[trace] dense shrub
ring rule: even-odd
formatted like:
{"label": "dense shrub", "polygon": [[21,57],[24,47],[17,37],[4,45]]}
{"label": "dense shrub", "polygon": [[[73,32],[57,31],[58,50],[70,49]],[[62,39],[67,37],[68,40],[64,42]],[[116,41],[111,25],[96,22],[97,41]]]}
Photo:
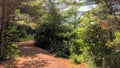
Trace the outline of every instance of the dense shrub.
{"label": "dense shrub", "polygon": [[16,58],[18,55],[19,51],[18,47],[16,43],[7,43],[9,42],[5,43],[4,42],[3,51],[4,58],[8,59],[11,58]]}
{"label": "dense shrub", "polygon": [[[107,66],[105,63],[105,60],[102,58],[105,58],[105,56],[111,54],[112,52],[112,48],[107,45],[107,42],[110,41],[110,35],[111,37],[109,30],[105,29],[101,29],[101,27],[99,23],[100,22],[99,20],[89,19],[92,14],[88,16],[89,13],[86,13],[84,17],[81,18],[81,24],[80,24],[81,26],[74,30],[74,32],[76,36],[73,42],[73,44],[70,51],[71,51],[71,58],[73,62],[78,63],[84,63],[88,64],[88,67],[91,68],[101,67],[103,68],[105,64]],[[90,23],[93,22],[95,23]]]}
{"label": "dense shrub", "polygon": [[57,57],[61,57],[68,58],[70,54],[69,48],[70,48],[68,43],[66,42],[68,41],[64,41],[63,43],[60,42],[51,44],[50,51],[50,52],[54,53]]}
{"label": "dense shrub", "polygon": [[111,68],[120,68],[120,63],[119,65],[120,61],[120,52],[116,52],[114,53],[113,53],[109,55],[106,56],[104,62],[105,60],[105,64],[107,64],[104,66]]}
{"label": "dense shrub", "polygon": [[108,46],[112,48],[112,53],[108,55],[105,56],[105,60],[104,61],[106,62],[106,66],[108,66],[110,68],[120,68],[120,63],[119,65],[120,61],[120,41],[119,43],[120,39],[120,32],[118,31],[115,32],[115,37],[116,37],[111,43],[110,40],[107,44]]}
{"label": "dense shrub", "polygon": [[6,59],[11,58],[16,58],[14,57],[18,56],[19,51],[18,47],[16,43],[19,39],[18,40],[19,36],[18,31],[16,26],[13,25],[15,24],[9,23],[9,26],[7,26],[5,31],[4,34],[4,39],[3,48],[3,52],[4,58],[8,58]]}
{"label": "dense shrub", "polygon": [[68,57],[69,53],[69,45],[67,44],[69,39],[68,40],[68,36],[69,28],[68,30],[67,26],[62,25],[65,23],[61,22],[64,20],[62,20],[62,16],[59,15],[59,13],[52,14],[46,13],[48,14],[44,14],[41,18],[41,22],[38,24],[40,24],[36,30],[37,31],[35,37],[35,45],[44,49],[48,50],[53,53],[57,56]]}

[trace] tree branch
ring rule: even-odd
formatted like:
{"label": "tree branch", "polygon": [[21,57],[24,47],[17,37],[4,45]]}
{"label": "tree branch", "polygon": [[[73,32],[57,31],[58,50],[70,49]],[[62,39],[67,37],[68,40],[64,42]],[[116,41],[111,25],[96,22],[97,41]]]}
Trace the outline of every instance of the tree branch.
{"label": "tree branch", "polygon": [[113,14],[113,15],[117,22],[117,25],[120,25],[120,22],[115,13],[109,5],[106,0],[103,0],[108,8]]}

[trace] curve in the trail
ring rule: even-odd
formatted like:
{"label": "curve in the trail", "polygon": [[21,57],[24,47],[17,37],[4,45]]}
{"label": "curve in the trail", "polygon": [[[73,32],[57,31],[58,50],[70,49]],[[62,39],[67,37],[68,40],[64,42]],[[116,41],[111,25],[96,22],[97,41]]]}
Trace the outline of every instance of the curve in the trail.
{"label": "curve in the trail", "polygon": [[[20,51],[19,57],[15,58],[16,59],[11,59],[3,62],[0,66],[0,68],[74,68],[74,65],[70,63],[69,62],[68,60],[57,58],[55,57],[51,54],[45,50],[42,49],[37,47],[33,46],[33,41],[29,41],[27,42],[22,42],[18,43],[18,44]],[[82,66],[78,66],[75,68],[85,68],[85,67],[81,65]]]}

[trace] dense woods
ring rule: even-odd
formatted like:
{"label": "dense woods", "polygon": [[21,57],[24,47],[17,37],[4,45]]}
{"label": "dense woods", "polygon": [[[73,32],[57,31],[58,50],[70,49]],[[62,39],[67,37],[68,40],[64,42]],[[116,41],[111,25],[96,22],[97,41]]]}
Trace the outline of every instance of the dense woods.
{"label": "dense woods", "polygon": [[[85,63],[88,68],[120,68],[120,16],[120,1],[118,0],[54,0],[4,0],[0,0],[0,57],[1,61],[3,60],[17,57],[19,53],[19,49],[17,45],[17,42],[30,40],[34,40],[35,41],[34,45],[36,46],[47,50],[56,56],[65,58],[70,59],[72,63],[78,64]],[[83,9],[78,9],[81,7],[86,5],[89,6],[94,5],[94,7],[90,7],[86,9],[87,8],[83,7]]]}

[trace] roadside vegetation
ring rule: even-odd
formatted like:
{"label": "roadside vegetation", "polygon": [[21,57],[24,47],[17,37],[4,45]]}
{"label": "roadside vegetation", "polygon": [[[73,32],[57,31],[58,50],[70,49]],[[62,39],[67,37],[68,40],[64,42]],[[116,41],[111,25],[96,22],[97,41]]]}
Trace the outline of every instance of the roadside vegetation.
{"label": "roadside vegetation", "polygon": [[[2,18],[0,24],[0,45],[2,50],[1,51],[2,54],[0,54],[2,60],[13,58],[17,57],[19,53],[19,50],[17,46],[17,42],[24,41],[33,40],[35,41],[34,45],[36,46],[47,50],[56,56],[65,58],[70,59],[72,63],[79,64],[84,63],[86,64],[88,68],[120,68],[120,39],[120,23],[119,16],[120,14],[118,13],[120,8],[117,7],[120,7],[115,5],[119,5],[120,1],[112,0],[95,0],[79,2],[67,0],[60,0],[56,1],[48,0],[19,0],[21,1],[15,0],[5,0],[5,2],[2,1],[4,0],[0,0],[0,17]],[[92,4],[90,3],[94,3],[96,6],[88,11],[86,11],[82,12],[78,11],[79,7],[87,4]],[[14,8],[11,6],[15,6]]]}

